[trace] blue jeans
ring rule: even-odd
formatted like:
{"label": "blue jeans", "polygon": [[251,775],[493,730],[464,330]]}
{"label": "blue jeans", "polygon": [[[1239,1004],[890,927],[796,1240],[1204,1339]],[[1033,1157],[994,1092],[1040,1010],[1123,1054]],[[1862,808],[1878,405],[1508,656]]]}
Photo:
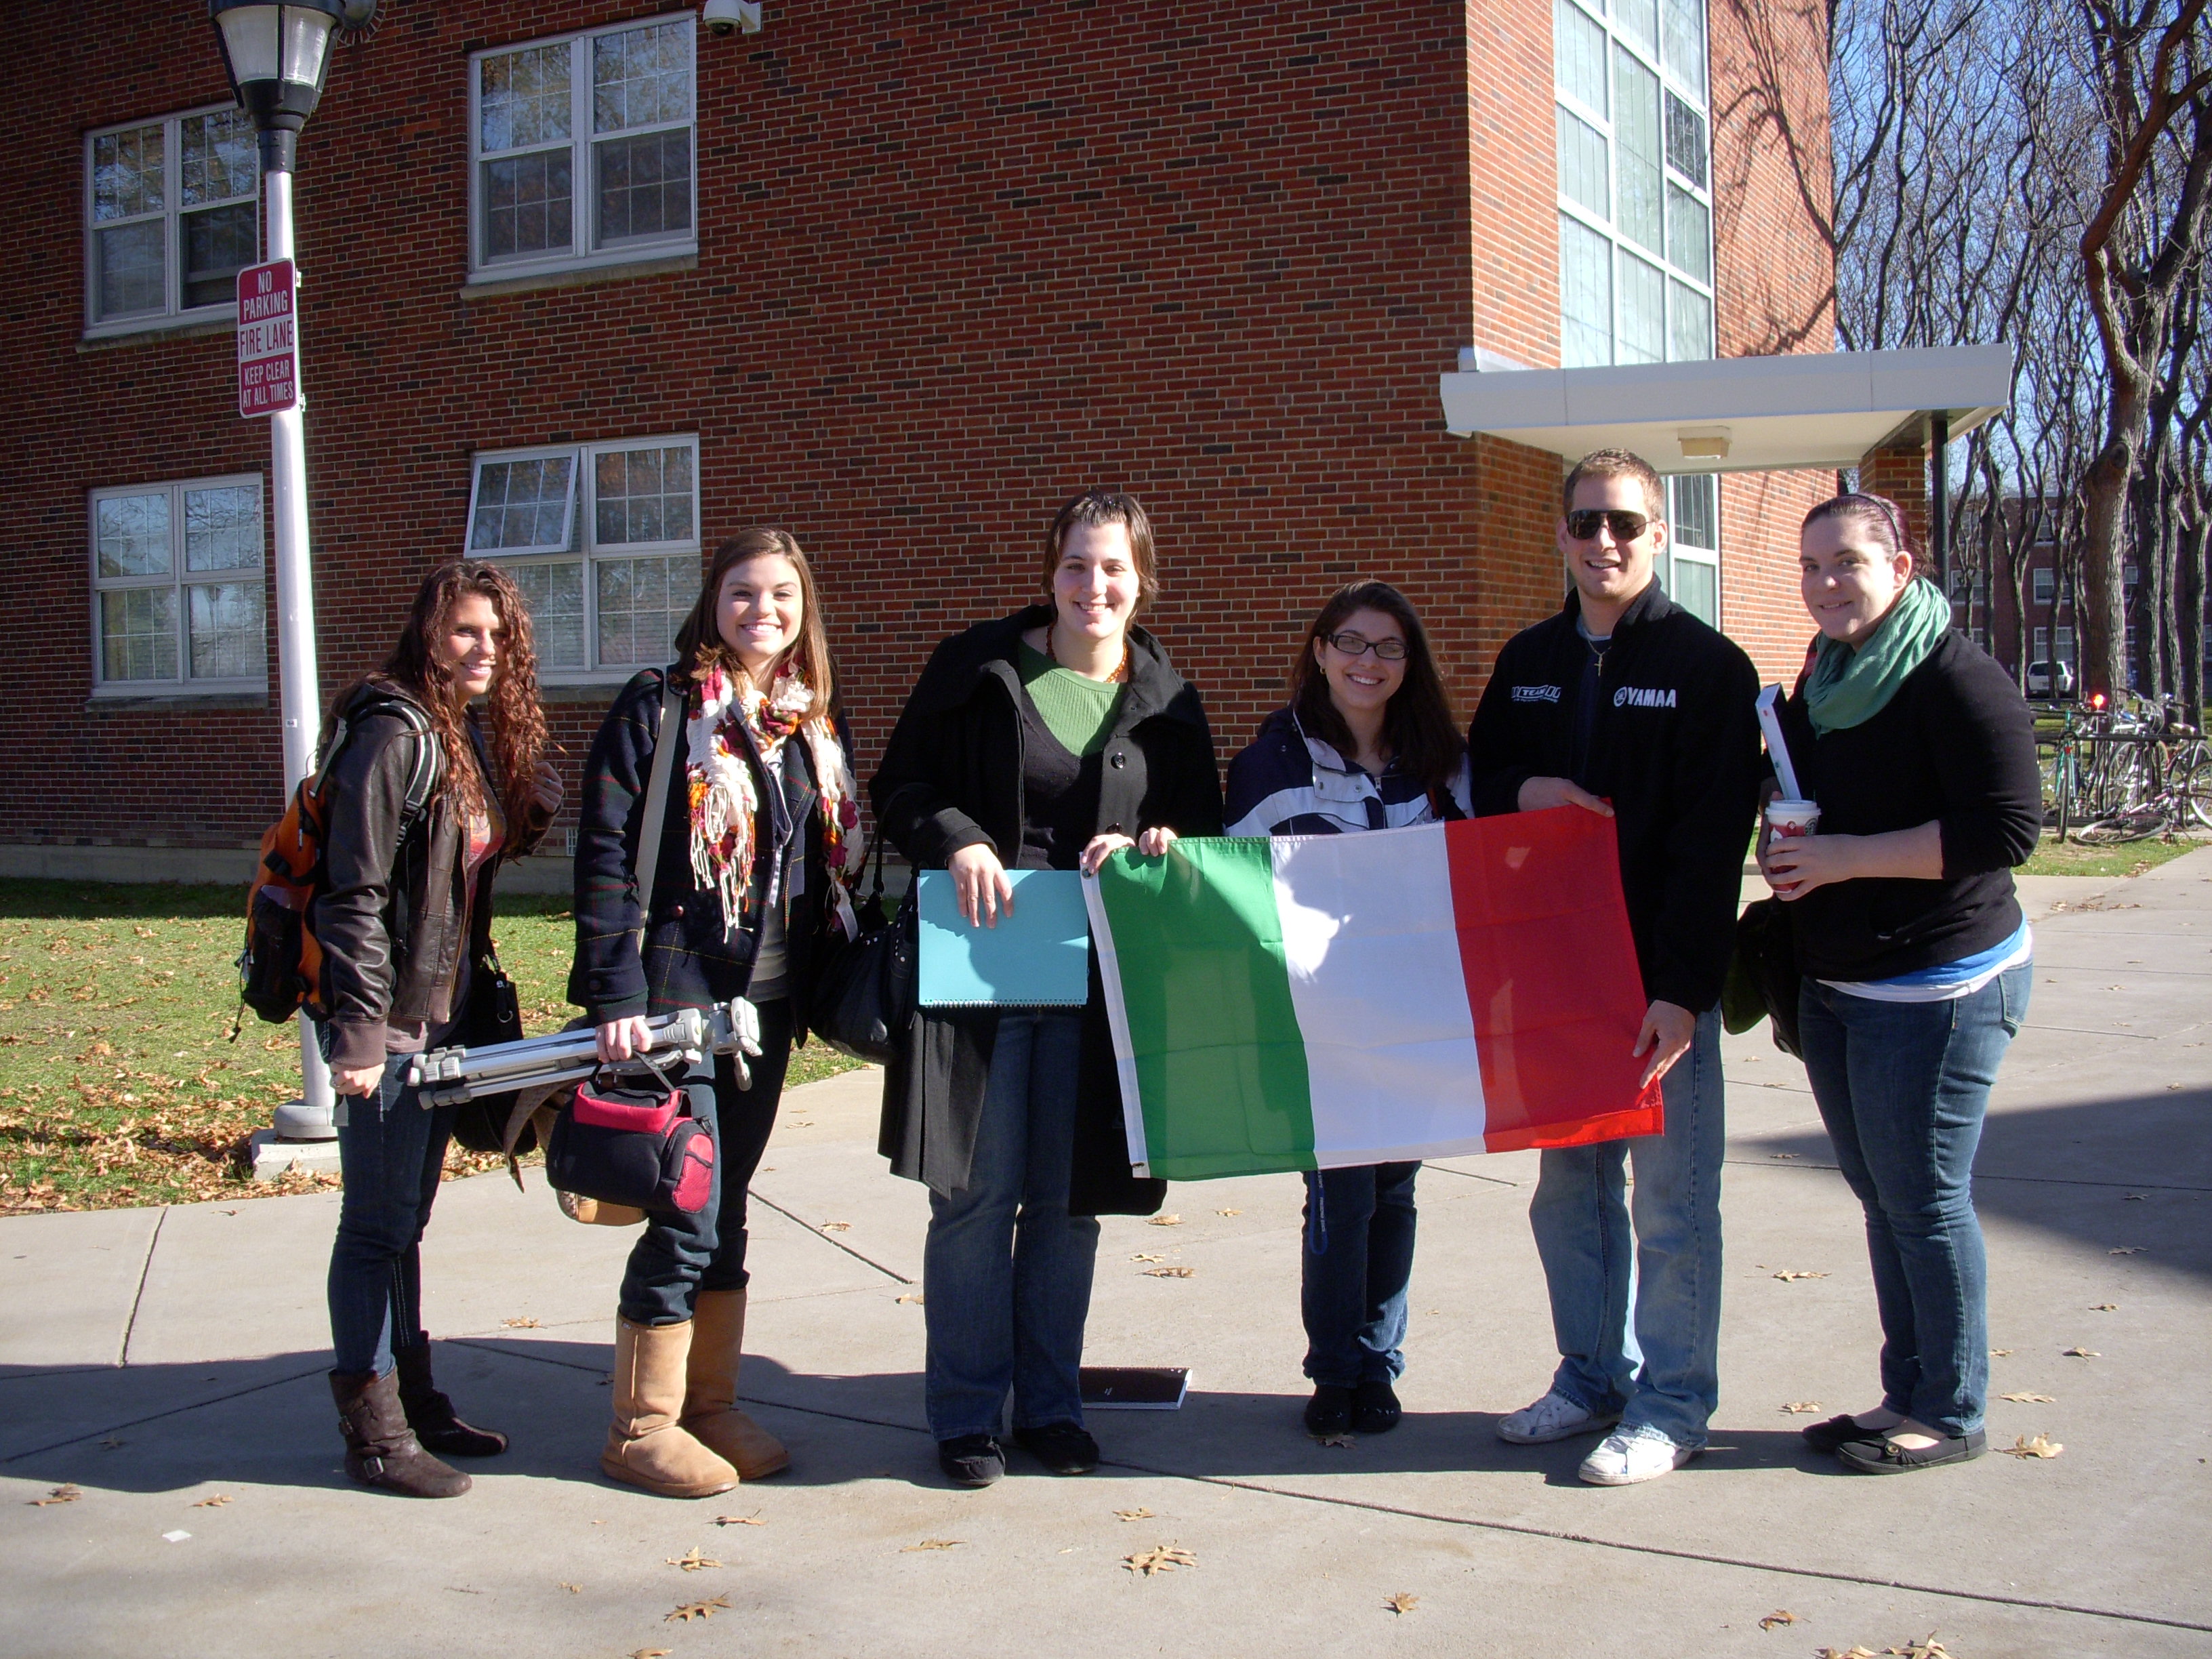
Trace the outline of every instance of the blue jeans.
{"label": "blue jeans", "polygon": [[926,1408],[932,1433],[940,1443],[971,1434],[998,1433],[1009,1391],[1018,1429],[1083,1422],[1079,1372],[1100,1226],[1095,1218],[1073,1216],[1068,1211],[1081,1042],[1079,1012],[1005,1012],[1000,1018],[967,1188],[947,1194],[931,1193],[931,1221],[925,1249]]}
{"label": "blue jeans", "polygon": [[343,1186],[327,1283],[336,1373],[386,1373],[393,1367],[392,1350],[427,1342],[420,1324],[420,1244],[437,1192],[454,1114],[451,1107],[424,1110],[404,1079],[411,1055],[390,1057],[375,1093],[344,1100],[338,1138]]}
{"label": "blue jeans", "polygon": [[1355,1388],[1364,1382],[1391,1382],[1403,1373],[1402,1344],[1407,1327],[1407,1304],[1416,1230],[1414,1185],[1420,1163],[1414,1161],[1308,1172],[1301,1294],[1303,1318],[1309,1341],[1304,1374],[1315,1383]]}
{"label": "blue jeans", "polygon": [[1952,1438],[1983,1427],[1987,1382],[1986,1267],[1984,1242],[1972,1204],[1971,1171],[1999,1061],[2025,1017],[2033,979],[2032,963],[2009,969],[1972,996],[1939,1003],[1898,1004],[1858,997],[1807,979],[1800,997],[1801,1037],[1811,1085],[1845,1180],[1863,1206],[1883,1341],[1880,1361],[1884,1406]]}
{"label": "blue jeans", "polygon": [[[1717,1007],[1698,1016],[1691,1045],[1665,1077],[1663,1133],[1542,1152],[1539,1182],[1530,1211],[1534,1236],[1547,1273],[1556,1341],[1562,1357],[1552,1388],[1589,1411],[1621,1415],[1623,1428],[1650,1426],[1679,1447],[1702,1448],[1717,1399],[1717,1345],[1722,1279],[1719,1188],[1725,1140],[1719,1014]],[[1633,1197],[1626,1191],[1625,1171],[1633,1160]]]}
{"label": "blue jeans", "polygon": [[692,1112],[711,1128],[716,1141],[715,1181],[707,1203],[696,1212],[652,1212],[628,1260],[619,1296],[619,1312],[635,1324],[678,1324],[691,1318],[698,1292],[741,1289],[750,1283],[746,1266],[748,1188],[772,1132],[792,1044],[791,1003],[781,998],[759,1005],[762,1054],[749,1060],[750,1087],[739,1089],[732,1056],[714,1055],[710,1087],[704,1075],[695,1075],[688,1086]]}

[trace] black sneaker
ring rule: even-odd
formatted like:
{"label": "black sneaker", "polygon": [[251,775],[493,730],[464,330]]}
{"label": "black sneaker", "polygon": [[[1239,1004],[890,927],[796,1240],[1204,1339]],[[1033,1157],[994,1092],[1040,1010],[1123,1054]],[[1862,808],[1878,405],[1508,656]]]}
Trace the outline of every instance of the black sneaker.
{"label": "black sneaker", "polygon": [[1304,1410],[1304,1421],[1308,1432],[1318,1437],[1347,1433],[1352,1429],[1354,1391],[1348,1388],[1324,1383],[1317,1384]]}
{"label": "black sneaker", "polygon": [[998,1441],[989,1434],[977,1433],[939,1443],[939,1455],[941,1470],[955,1485],[977,1489],[993,1484],[1006,1473],[1005,1454]]}
{"label": "black sneaker", "polygon": [[1354,1431],[1364,1435],[1383,1434],[1398,1425],[1403,1411],[1389,1379],[1378,1379],[1362,1382],[1354,1393],[1352,1419]]}
{"label": "black sneaker", "polygon": [[1014,1432],[1015,1442],[1038,1459],[1050,1473],[1058,1475],[1076,1475],[1090,1473],[1097,1468],[1101,1454],[1096,1440],[1085,1430],[1075,1424],[1058,1423],[1031,1428],[1017,1428]]}

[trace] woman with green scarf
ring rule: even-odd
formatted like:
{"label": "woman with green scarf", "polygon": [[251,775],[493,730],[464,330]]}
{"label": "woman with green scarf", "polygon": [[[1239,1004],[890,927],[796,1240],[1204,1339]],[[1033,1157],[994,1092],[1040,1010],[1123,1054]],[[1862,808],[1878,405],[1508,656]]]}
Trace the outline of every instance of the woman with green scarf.
{"label": "woman with green scarf", "polygon": [[1801,789],[1820,807],[1814,835],[1761,839],[1760,868],[1790,911],[1801,969],[1800,1037],[1811,1085],[1846,1180],[1863,1204],[1882,1331],[1881,1404],[1804,1430],[1806,1441],[1860,1472],[1893,1474],[1970,1460],[1984,1453],[1987,1358],[1984,1246],[1972,1201],[1971,1170],[1996,1066],[2025,1015],[2032,975],[2032,940],[2009,873],[2037,845],[2042,815],[2030,714],[2006,671],[1951,627],[1951,608],[1910,546],[1897,506],[1881,496],[1850,493],[1814,507],[1801,530],[1801,592],[1821,635],[1781,722]]}

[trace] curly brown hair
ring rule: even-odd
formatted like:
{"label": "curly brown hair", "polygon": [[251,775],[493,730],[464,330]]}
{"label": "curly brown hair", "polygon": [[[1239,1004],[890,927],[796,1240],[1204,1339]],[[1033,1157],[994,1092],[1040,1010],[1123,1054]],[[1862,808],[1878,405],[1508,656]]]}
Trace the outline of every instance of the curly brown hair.
{"label": "curly brown hair", "polygon": [[454,611],[462,598],[478,594],[490,602],[501,628],[492,682],[488,694],[489,744],[509,839],[523,835],[530,817],[538,766],[549,745],[539,696],[532,619],[522,594],[505,570],[488,562],[464,559],[440,567],[422,580],[398,637],[380,672],[422,706],[445,757],[435,797],[447,799],[464,817],[476,815],[485,803],[468,730],[468,704],[433,645],[449,628]]}

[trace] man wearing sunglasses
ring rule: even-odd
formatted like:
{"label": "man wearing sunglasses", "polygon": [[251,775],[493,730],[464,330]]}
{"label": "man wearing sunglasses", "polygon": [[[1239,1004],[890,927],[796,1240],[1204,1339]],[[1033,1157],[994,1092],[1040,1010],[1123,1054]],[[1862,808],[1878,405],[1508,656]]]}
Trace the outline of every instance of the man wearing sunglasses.
{"label": "man wearing sunglasses", "polygon": [[[1572,806],[1615,817],[1622,884],[1649,1006],[1635,1042],[1645,1079],[1663,1078],[1664,1133],[1544,1153],[1530,1220],[1547,1277],[1559,1364],[1546,1395],[1498,1421],[1498,1435],[1514,1443],[1538,1443],[1611,1430],[1579,1471],[1593,1485],[1628,1485],[1667,1474],[1701,1452],[1717,1399],[1721,1256],[1717,1189],[1724,1142],[1717,1003],[1732,950],[1743,859],[1754,820],[1759,762],[1756,670],[1737,646],[1668,599],[1654,568],[1668,536],[1663,483],[1641,457],[1613,449],[1587,456],[1566,477],[1556,537],[1570,584],[1563,611],[1515,636],[1500,652],[1469,732],[1477,814]],[[1633,1159],[1632,1205],[1624,1178]]]}

